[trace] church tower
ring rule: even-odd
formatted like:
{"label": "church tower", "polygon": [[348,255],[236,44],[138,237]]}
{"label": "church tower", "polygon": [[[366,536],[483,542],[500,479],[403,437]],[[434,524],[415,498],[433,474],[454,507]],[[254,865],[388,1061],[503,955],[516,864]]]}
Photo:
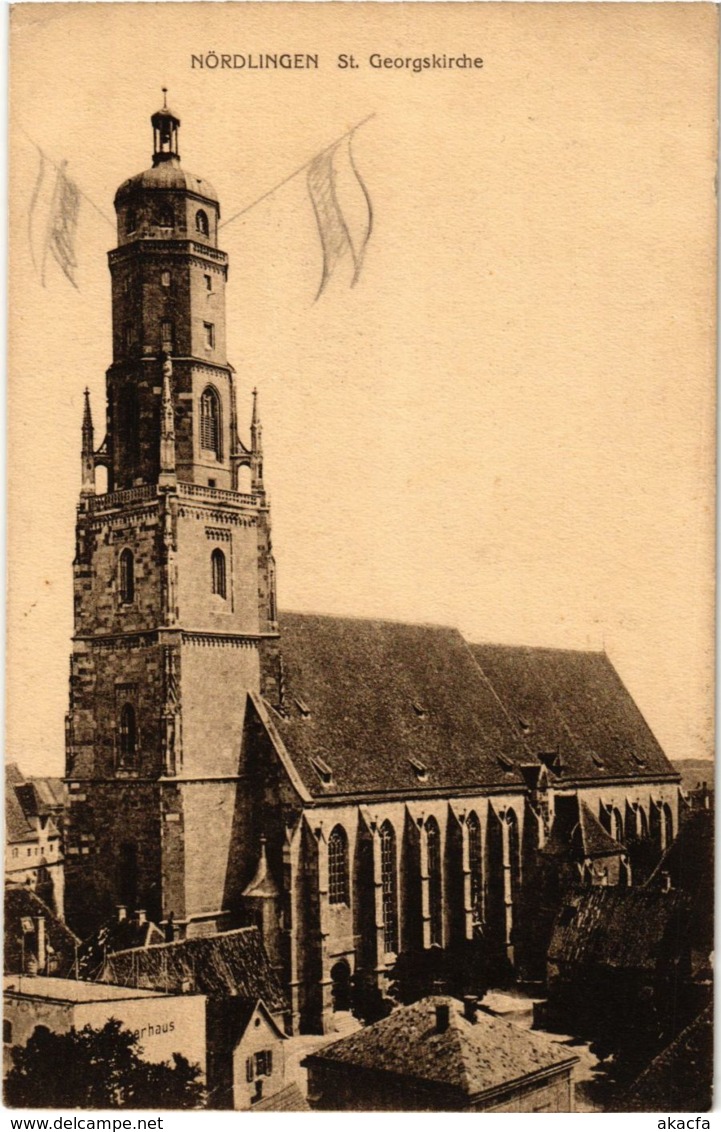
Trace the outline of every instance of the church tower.
{"label": "church tower", "polygon": [[[106,437],[97,450],[87,391],[82,426],[81,480],[74,565],[74,629],[66,744],[66,775],[69,791],[67,850],[67,918],[80,933],[90,930],[118,904],[143,909],[156,921],[172,917],[179,931],[193,935],[227,925],[239,906],[243,884],[238,857],[242,839],[243,779],[240,755],[247,697],[262,692],[273,702],[277,630],[269,510],[264,486],[258,401],[254,393],[249,448],[242,443],[237,427],[235,373],[226,356],[225,308],[228,256],[218,247],[219,201],[211,185],[181,168],[178,142],[180,120],[166,105],[152,116],[153,166],[123,183],[116,194],[118,245],[108,256],[112,283],[112,362],[106,374]],[[107,493],[95,492],[97,467],[107,468]]]}

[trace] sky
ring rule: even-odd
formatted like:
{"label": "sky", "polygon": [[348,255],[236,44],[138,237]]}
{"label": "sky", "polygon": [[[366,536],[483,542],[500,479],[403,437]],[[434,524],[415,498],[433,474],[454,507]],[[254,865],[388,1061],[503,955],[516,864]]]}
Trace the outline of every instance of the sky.
{"label": "sky", "polygon": [[[82,391],[90,388],[98,442],[102,437],[105,371],[111,360],[108,252],[115,244],[112,197],[120,182],[151,164],[150,114],[162,104],[161,85],[179,118],[182,166],[209,179],[220,195],[223,227],[219,243],[231,258],[227,292],[228,356],[238,374],[240,420],[247,440],[252,388],[259,388],[280,608],[456,625],[470,640],[606,650],[669,757],[712,755],[715,279],[716,10],[706,4],[16,5],[11,21],[7,754],[27,773],[62,774],[72,613],[74,517],[80,483]],[[323,261],[305,173],[290,175],[365,118],[353,136],[353,156],[373,204],[373,229],[356,285],[346,259],[315,302]],[[38,182],[45,193],[62,161],[81,192],[74,287],[42,249]],[[319,69],[285,71],[192,67],[192,56],[283,52],[319,54]],[[369,57],[407,58],[464,53],[484,61],[473,71],[373,68]],[[363,203],[347,170],[338,183],[351,227],[364,221]],[[357,69],[338,69],[338,53],[354,53]]]}

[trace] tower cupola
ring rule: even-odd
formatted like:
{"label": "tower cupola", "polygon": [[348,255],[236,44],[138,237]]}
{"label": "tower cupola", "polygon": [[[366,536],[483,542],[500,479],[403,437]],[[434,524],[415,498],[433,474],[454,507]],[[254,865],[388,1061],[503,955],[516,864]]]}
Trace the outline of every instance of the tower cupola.
{"label": "tower cupola", "polygon": [[153,166],[156,167],[163,162],[172,161],[179,162],[178,135],[180,124],[180,120],[167,105],[167,88],[163,88],[164,106],[154,114],[151,119],[153,130]]}

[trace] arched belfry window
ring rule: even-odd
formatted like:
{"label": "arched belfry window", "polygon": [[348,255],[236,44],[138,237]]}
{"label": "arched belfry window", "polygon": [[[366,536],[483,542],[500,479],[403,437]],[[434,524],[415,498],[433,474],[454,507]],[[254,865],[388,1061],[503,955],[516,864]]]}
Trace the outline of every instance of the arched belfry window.
{"label": "arched belfry window", "polygon": [[466,824],[468,835],[468,845],[470,884],[470,895],[473,920],[477,923],[481,921],[482,905],[482,859],[481,828],[479,818],[475,811],[471,811],[467,818]]}
{"label": "arched belfry window", "polygon": [[119,566],[120,596],[123,603],[133,603],[135,594],[134,556],[130,549],[126,548],[120,553]]}
{"label": "arched belfry window", "polygon": [[210,385],[204,391],[200,399],[200,444],[202,449],[213,453],[217,459],[221,459],[220,430],[220,406],[218,394]]}
{"label": "arched belfry window", "polygon": [[139,455],[139,411],[137,393],[135,385],[127,385],[122,391],[120,397],[120,425],[121,437],[126,457],[133,461],[137,460]]}
{"label": "arched belfry window", "polygon": [[200,234],[206,237],[209,235],[209,223],[207,213],[201,209],[196,212],[195,222],[196,226],[196,231]]}
{"label": "arched belfry window", "polygon": [[328,881],[329,903],[334,904],[349,904],[348,845],[347,836],[342,826],[336,825],[333,829],[328,840]]}
{"label": "arched belfry window", "polygon": [[174,208],[170,205],[164,205],[159,209],[157,222],[159,227],[164,228],[174,228]]}
{"label": "arched belfry window", "polygon": [[226,560],[224,552],[220,548],[215,548],[211,555],[211,575],[212,593],[223,599],[227,599],[227,581]]}
{"label": "arched belfry window", "polygon": [[396,840],[394,829],[387,819],[382,825],[380,831],[381,866],[384,940],[385,951],[394,953],[398,952],[398,906]]}
{"label": "arched belfry window", "polygon": [[123,765],[132,765],[136,762],[137,750],[137,723],[135,709],[131,704],[125,703],[120,711],[119,734],[120,760]]}
{"label": "arched belfry window", "polygon": [[430,817],[426,824],[428,872],[428,888],[430,923],[430,943],[442,945],[442,890],[441,867],[441,840],[439,827],[434,817]]}

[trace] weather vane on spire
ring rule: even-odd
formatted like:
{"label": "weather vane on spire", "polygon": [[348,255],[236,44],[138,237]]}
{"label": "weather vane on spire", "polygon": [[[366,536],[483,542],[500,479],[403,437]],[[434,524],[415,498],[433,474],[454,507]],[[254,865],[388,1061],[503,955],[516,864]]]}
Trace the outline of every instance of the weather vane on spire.
{"label": "weather vane on spire", "polygon": [[167,109],[167,96],[168,88],[166,87],[161,87],[162,90],[164,101],[163,109]]}

